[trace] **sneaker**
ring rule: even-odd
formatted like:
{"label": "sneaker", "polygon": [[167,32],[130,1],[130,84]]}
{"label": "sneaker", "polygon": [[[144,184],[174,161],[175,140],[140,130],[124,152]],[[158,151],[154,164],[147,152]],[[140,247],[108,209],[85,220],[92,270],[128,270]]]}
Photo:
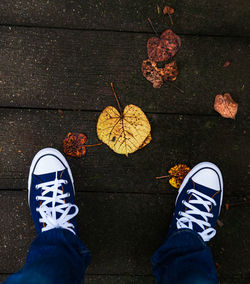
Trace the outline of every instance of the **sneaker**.
{"label": "sneaker", "polygon": [[204,162],[195,166],[188,174],[185,178],[179,190],[176,200],[176,205],[169,231],[168,236],[174,231],[178,229],[189,229],[193,230],[199,234],[206,243],[216,234],[215,226],[220,213],[223,195],[223,182],[221,172],[217,166],[208,162]]}
{"label": "sneaker", "polygon": [[30,169],[28,181],[28,201],[36,230],[38,234],[56,228],[60,228],[68,230],[75,234],[77,233],[76,216],[79,210],[75,204],[74,197],[75,192],[74,187],[72,174],[69,166],[65,158],[58,150],[51,148],[45,148],[38,152],[33,159]]}

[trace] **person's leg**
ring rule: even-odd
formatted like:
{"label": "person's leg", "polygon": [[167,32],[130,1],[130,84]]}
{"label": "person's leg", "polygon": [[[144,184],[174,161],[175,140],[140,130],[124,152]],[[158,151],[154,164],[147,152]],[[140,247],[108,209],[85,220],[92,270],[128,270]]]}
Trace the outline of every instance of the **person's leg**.
{"label": "person's leg", "polygon": [[33,219],[38,235],[31,245],[28,254],[25,265],[22,269],[8,278],[5,283],[9,284],[22,283],[30,284],[33,283],[39,284],[60,283],[80,283],[90,262],[90,252],[77,235],[77,225],[75,216],[78,214],[78,208],[74,203],[74,192],[73,178],[68,163],[60,152],[54,149],[47,148],[38,152],[32,162],[30,170],[28,186],[28,199]]}
{"label": "person's leg", "polygon": [[217,219],[219,215],[222,202],[223,192],[223,182],[220,170],[213,164],[206,162],[199,164],[191,170],[184,180],[181,186],[177,197],[175,210],[166,240],[162,246],[155,252],[152,258],[153,272],[158,284],[175,283],[195,284],[196,283],[218,283],[215,266],[210,249],[206,244],[216,233],[215,227]]}

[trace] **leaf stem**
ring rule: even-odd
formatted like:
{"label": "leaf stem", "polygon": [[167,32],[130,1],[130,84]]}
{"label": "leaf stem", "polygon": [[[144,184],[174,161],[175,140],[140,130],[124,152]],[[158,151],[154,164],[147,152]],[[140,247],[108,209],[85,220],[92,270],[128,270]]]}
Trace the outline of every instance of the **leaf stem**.
{"label": "leaf stem", "polygon": [[102,145],[103,143],[101,141],[101,143],[89,145],[84,145],[84,147],[93,147]]}
{"label": "leaf stem", "polygon": [[158,33],[154,27],[150,18],[148,16],[148,21],[150,24],[154,32],[157,36],[158,37],[160,37]]}
{"label": "leaf stem", "polygon": [[121,114],[122,114],[122,111],[121,106],[119,102],[118,98],[114,89],[114,86],[112,81],[110,84],[114,95],[119,109]]}
{"label": "leaf stem", "polygon": [[169,12],[167,12],[171,22],[171,25],[174,25],[172,18]]}
{"label": "leaf stem", "polygon": [[178,87],[173,83],[169,83],[166,81],[164,82],[168,83],[166,84],[173,87],[179,91],[184,94],[184,91]]}
{"label": "leaf stem", "polygon": [[168,175],[164,176],[156,177],[156,179],[162,179],[170,177],[170,175]]}

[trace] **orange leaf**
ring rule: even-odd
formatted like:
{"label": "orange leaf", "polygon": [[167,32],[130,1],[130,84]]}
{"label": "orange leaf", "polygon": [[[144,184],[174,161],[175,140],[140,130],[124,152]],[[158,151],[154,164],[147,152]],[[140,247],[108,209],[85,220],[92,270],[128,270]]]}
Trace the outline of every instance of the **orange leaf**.
{"label": "orange leaf", "polygon": [[69,132],[65,138],[63,142],[63,146],[64,152],[65,154],[74,157],[81,157],[85,155],[86,153],[86,149],[84,144],[86,143],[87,139],[86,135],[81,133],[73,133]]}
{"label": "orange leaf", "polygon": [[160,88],[163,84],[163,77],[161,73],[162,70],[163,72],[163,68],[157,68],[156,62],[153,61],[149,59],[142,61],[142,63],[141,70],[145,78],[152,83],[154,88]]}
{"label": "orange leaf", "polygon": [[177,65],[175,60],[165,65],[163,75],[164,80],[169,81],[175,81],[177,77],[178,73],[178,70]]}
{"label": "orange leaf", "polygon": [[174,8],[171,7],[166,5],[163,10],[163,14],[166,15],[167,14],[171,15],[174,14]]}
{"label": "orange leaf", "polygon": [[152,83],[154,88],[160,88],[163,84],[164,80],[167,81],[172,81],[176,80],[178,74],[178,70],[177,65],[175,60],[167,64],[165,64],[164,68],[158,68],[156,62],[153,61],[149,59],[143,61],[141,69],[144,77],[149,81]]}
{"label": "orange leaf", "polygon": [[235,119],[238,109],[238,104],[234,101],[229,93],[225,93],[224,96],[222,94],[218,94],[215,98],[214,107],[215,110],[220,113],[222,117],[227,118]]}
{"label": "orange leaf", "polygon": [[228,59],[224,64],[223,66],[224,68],[228,67],[231,63]]}
{"label": "orange leaf", "polygon": [[178,164],[171,168],[168,172],[171,176],[171,180],[170,178],[169,182],[173,187],[178,188],[180,187],[185,177],[188,173],[190,170],[190,169],[187,165],[183,164]]}

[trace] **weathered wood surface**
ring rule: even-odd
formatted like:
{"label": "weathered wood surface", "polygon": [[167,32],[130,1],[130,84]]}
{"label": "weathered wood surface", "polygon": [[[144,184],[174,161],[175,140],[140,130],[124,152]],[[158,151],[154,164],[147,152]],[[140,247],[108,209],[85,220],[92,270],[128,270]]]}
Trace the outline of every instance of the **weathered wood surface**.
{"label": "weathered wood surface", "polygon": [[[150,259],[153,252],[164,240],[171,219],[174,206],[174,196],[147,194],[123,194],[101,193],[82,193],[78,192],[76,201],[80,209],[78,220],[81,238],[92,252],[92,263],[87,270],[87,274],[112,275],[136,275],[147,276],[152,275]],[[234,279],[242,280],[249,276],[249,234],[250,230],[248,214],[250,207],[236,206],[227,211],[223,210],[220,218],[225,226],[217,229],[217,235],[212,242],[212,249],[215,261],[219,264],[218,272],[220,279],[230,282]],[[27,204],[27,192],[0,191],[1,200],[0,215],[1,232],[0,247],[1,258],[0,271],[7,274],[12,273],[21,267],[24,263],[28,248],[35,235],[34,228]],[[229,201],[235,202],[234,198],[230,197]],[[144,283],[152,283],[151,279]]]}
{"label": "weathered wood surface", "polygon": [[[250,10],[248,1],[242,0],[200,1],[178,0],[117,1],[88,0],[84,1],[45,1],[1,0],[0,5],[0,195],[1,202],[0,211],[0,281],[23,266],[29,245],[36,235],[27,204],[27,179],[30,163],[35,153],[43,147],[55,147],[62,151],[62,140],[69,131],[85,133],[88,137],[88,144],[96,143],[96,120],[101,110],[108,105],[116,105],[109,84],[113,81],[122,105],[134,103],[146,111],[152,126],[152,141],[147,147],[127,157],[116,154],[106,146],[88,149],[87,155],[80,159],[68,158],[74,176],[80,213],[78,219],[81,237],[93,254],[92,263],[87,272],[86,284],[126,283],[149,284],[155,283],[151,270],[150,258],[153,252],[163,241],[171,218],[177,191],[170,187],[167,180],[155,180],[156,176],[165,175],[171,166],[179,162],[186,163],[192,167],[197,163],[206,160],[214,162],[221,168],[224,179],[224,202],[230,204],[229,212],[223,207],[220,219],[224,223],[211,243],[214,259],[217,264],[220,283],[250,283],[249,256],[249,206],[237,204],[249,195],[249,127],[249,65]],[[143,77],[140,70],[142,60],[147,58],[146,41],[154,34],[146,18],[150,17],[159,33],[169,27],[182,36],[182,47],[175,57],[179,68],[179,75],[175,85],[184,90],[184,94],[166,85],[156,90]],[[239,111],[235,121],[221,118],[213,109],[215,94],[229,92],[239,104]],[[167,4],[175,8],[174,27],[171,27],[169,17],[162,14],[162,8]],[[228,60],[232,63],[229,67],[223,69],[223,63]],[[64,110],[63,117],[56,110]]]}
{"label": "weathered wood surface", "polygon": [[[193,166],[199,162],[208,160],[217,164],[221,169],[225,179],[225,194],[247,194],[249,181],[249,121],[241,120],[229,120],[214,116],[167,115],[163,114],[148,114],[152,129],[152,142],[143,149],[127,157],[115,153],[106,145],[88,149],[86,157],[80,158],[68,158],[71,167],[75,178],[76,189],[80,191],[125,192],[152,192],[173,193],[174,189],[169,186],[167,179],[156,181],[155,176],[166,175],[169,168],[179,162]],[[96,120],[99,112],[65,111],[63,117],[56,111],[2,109],[0,120],[0,145],[1,149],[0,158],[0,189],[23,189],[27,187],[27,177],[31,161],[37,151],[45,147],[55,147],[62,151],[62,142],[68,132],[84,132],[89,139],[87,144],[93,144],[99,141],[96,134]]]}
{"label": "weathered wood surface", "polygon": [[[53,108],[91,110],[101,110],[106,106],[114,103],[114,98],[109,84],[113,80],[122,105],[133,103],[140,106],[144,111],[166,113],[211,114],[216,115],[213,105],[216,94],[230,92],[235,100],[239,103],[239,116],[246,117],[249,112],[249,99],[250,87],[247,83],[250,63],[248,39],[233,38],[182,36],[182,47],[175,57],[179,68],[179,76],[174,84],[184,90],[184,95],[171,86],[165,85],[160,89],[153,89],[152,84],[143,77],[140,69],[142,61],[147,58],[146,44],[148,38],[152,35],[136,33],[103,32],[66,30],[7,27],[0,27],[0,106],[43,108]],[[228,67],[223,69],[223,63],[228,59],[233,63]]]}
{"label": "weathered wood surface", "polygon": [[161,0],[157,1],[153,0],[139,0],[135,1],[131,0],[115,0],[111,1],[97,0],[91,0],[83,1],[79,0],[71,1],[55,1],[57,0],[44,1],[34,0],[30,2],[23,0],[1,0],[0,5],[1,18],[0,24],[57,27],[84,29],[88,29],[128,31],[152,32],[146,18],[150,17],[157,29],[161,30],[171,26],[170,21],[167,15],[163,15],[162,11],[163,7],[167,4],[175,8],[175,14],[172,16],[174,24],[174,28],[178,33],[185,34],[209,34],[216,35],[250,36],[250,20],[249,3],[245,0],[204,0],[200,1],[186,0],[173,0],[167,1]]}

